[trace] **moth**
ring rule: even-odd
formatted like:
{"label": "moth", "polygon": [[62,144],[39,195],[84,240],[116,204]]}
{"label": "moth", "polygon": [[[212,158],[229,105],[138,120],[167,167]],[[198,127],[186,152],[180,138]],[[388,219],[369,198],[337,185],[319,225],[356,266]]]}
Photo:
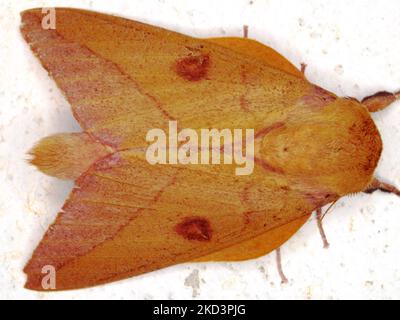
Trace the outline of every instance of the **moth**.
{"label": "moth", "polygon": [[[374,178],[374,172],[381,155],[382,141],[370,113],[384,108],[397,99],[397,94],[382,92],[360,101],[339,97],[307,81],[304,74],[273,49],[246,38],[225,38],[197,39],[150,25],[113,16],[83,10],[58,8],[56,12],[56,29],[43,29],[41,22],[43,15],[39,8],[22,12],[21,34],[69,101],[74,116],[82,128],[82,132],[57,134],[43,139],[31,151],[31,163],[44,173],[62,179],[75,180],[75,186],[54,222],[49,228],[24,269],[27,276],[26,288],[42,291],[43,266],[53,266],[56,273],[56,290],[84,288],[130,277],[180,263],[195,261],[239,261],[259,257],[279,247],[299,229],[316,209],[320,213],[321,207],[352,193],[380,190],[400,194],[397,189]],[[167,131],[170,121],[176,121],[179,127],[198,131],[209,128],[254,129],[254,171],[249,175],[235,175],[236,165],[188,164],[150,164],[146,159],[146,134],[155,127]]]}

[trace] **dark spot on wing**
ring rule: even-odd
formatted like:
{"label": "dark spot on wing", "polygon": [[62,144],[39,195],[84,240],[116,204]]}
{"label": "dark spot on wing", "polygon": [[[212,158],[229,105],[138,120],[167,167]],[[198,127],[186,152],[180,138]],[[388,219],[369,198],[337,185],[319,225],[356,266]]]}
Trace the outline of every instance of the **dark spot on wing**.
{"label": "dark spot on wing", "polygon": [[198,217],[189,217],[182,220],[184,221],[175,226],[175,230],[176,232],[183,237],[188,240],[203,241],[207,241],[211,240],[212,235],[212,231],[211,226],[208,220],[204,218]]}
{"label": "dark spot on wing", "polygon": [[189,81],[199,81],[205,78],[207,74],[210,64],[210,60],[209,55],[201,53],[197,55],[191,55],[184,58],[180,59],[176,62],[175,69],[178,75],[185,79]]}

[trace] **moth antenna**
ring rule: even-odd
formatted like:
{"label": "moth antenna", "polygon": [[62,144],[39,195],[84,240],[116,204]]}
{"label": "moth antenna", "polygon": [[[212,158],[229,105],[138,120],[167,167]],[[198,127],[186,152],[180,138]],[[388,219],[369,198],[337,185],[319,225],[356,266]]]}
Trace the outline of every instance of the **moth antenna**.
{"label": "moth antenna", "polygon": [[323,219],[322,212],[321,208],[318,208],[316,211],[317,224],[319,231],[321,237],[323,242],[324,248],[329,248],[330,245],[328,241],[323,227],[322,220]]}
{"label": "moth antenna", "polygon": [[378,190],[386,193],[390,193],[400,196],[400,190],[394,186],[392,185],[381,181],[376,178],[374,178],[370,185],[367,188],[367,189],[363,191],[364,193],[371,194]]}
{"label": "moth antenna", "polygon": [[288,280],[285,275],[282,268],[281,254],[280,247],[275,250],[276,252],[276,259],[278,272],[281,278],[281,283],[284,284],[288,283]]}
{"label": "moth antenna", "polygon": [[394,102],[399,99],[400,99],[400,91],[395,93],[385,92],[387,91],[383,91],[367,97],[362,100],[361,102],[369,111],[370,112],[377,112],[382,110],[386,108],[392,104]]}
{"label": "moth antenna", "polygon": [[243,36],[244,38],[248,38],[248,25],[243,25]]}

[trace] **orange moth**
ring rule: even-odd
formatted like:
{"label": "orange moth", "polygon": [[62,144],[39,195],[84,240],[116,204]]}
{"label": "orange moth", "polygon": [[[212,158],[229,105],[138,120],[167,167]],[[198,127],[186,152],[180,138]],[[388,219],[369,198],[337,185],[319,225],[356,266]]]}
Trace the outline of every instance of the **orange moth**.
{"label": "orange moth", "polygon": [[[43,266],[53,266],[56,273],[56,290],[74,289],[97,285],[141,274],[179,263],[194,261],[238,261],[259,257],[277,248],[293,235],[306,221],[312,212],[351,193],[379,190],[399,193],[395,188],[374,179],[374,172],[381,154],[382,146],[380,135],[369,113],[384,108],[396,99],[396,94],[379,93],[360,102],[350,98],[342,98],[308,82],[302,73],[275,51],[255,41],[242,38],[198,39],[134,21],[108,15],[81,10],[58,8],[56,12],[56,28],[43,28],[41,8],[22,12],[22,35],[71,104],[73,114],[83,129],[81,133],[63,133],[44,138],[31,150],[32,162],[42,172],[58,178],[75,180],[75,186],[54,222],[49,228],[24,269],[27,276],[26,288],[43,291]],[[155,127],[167,132],[171,122],[177,123],[178,129],[190,128],[199,134],[203,128],[254,130],[254,168],[249,175],[236,175],[237,163],[214,164],[200,163],[184,163],[150,164],[145,154],[149,144],[145,136]],[[224,154],[227,146],[223,145],[217,152]]]}

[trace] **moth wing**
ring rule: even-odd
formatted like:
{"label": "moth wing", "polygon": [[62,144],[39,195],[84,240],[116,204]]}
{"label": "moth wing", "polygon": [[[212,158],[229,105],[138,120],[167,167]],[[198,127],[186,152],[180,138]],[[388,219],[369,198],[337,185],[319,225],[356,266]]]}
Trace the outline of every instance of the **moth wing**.
{"label": "moth wing", "polygon": [[[76,186],[53,225],[48,230],[24,270],[28,276],[26,287],[35,290],[42,290],[42,268],[49,265],[55,267],[58,290],[82,288],[129,277],[179,263],[192,261],[256,237],[270,230],[277,230],[281,226],[307,217],[311,211],[311,206],[304,198],[293,192],[282,190],[272,182],[263,181],[263,171],[257,167],[251,178],[238,179],[232,172],[233,166],[217,166],[212,171],[208,165],[184,166],[151,166],[140,152],[124,151],[109,156],[96,162],[90,169],[77,180]],[[279,238],[280,234],[274,233]]]}
{"label": "moth wing", "polygon": [[278,248],[287,241],[306,223],[309,218],[309,214],[286,223],[281,226],[277,227],[251,239],[249,239],[240,243],[194,260],[194,262],[223,261],[241,261],[255,259],[265,255]]}
{"label": "moth wing", "polygon": [[[118,149],[144,146],[146,133],[151,128],[167,129],[169,120],[177,120],[182,128],[253,128],[257,131],[266,126],[265,122],[274,121],[274,111],[279,118],[285,108],[292,108],[310,87],[306,80],[282,71],[253,57],[204,39],[197,39],[145,24],[111,16],[82,10],[58,8],[56,12],[56,30],[44,30],[41,25],[42,13],[38,9],[25,11],[22,15],[22,33],[29,44],[66,96],[71,105],[75,117],[85,130],[99,141]],[[277,60],[276,55],[271,60]]]}
{"label": "moth wing", "polygon": [[[298,231],[310,217],[306,216],[290,222],[251,239],[195,260],[199,262],[214,261],[242,261],[257,258],[263,256],[279,247]],[[270,66],[291,74],[299,78],[304,78],[303,74],[292,64],[285,58],[275,50],[256,41],[244,38],[225,37],[223,38],[211,38],[207,40],[262,61]]]}
{"label": "moth wing", "polygon": [[298,69],[289,61],[283,56],[275,50],[257,41],[250,39],[246,38],[228,37],[223,37],[219,38],[210,38],[206,40],[230,49],[239,53],[244,54],[261,61],[266,64],[272,67],[282,71],[293,75],[301,79],[304,78],[303,73]]}
{"label": "moth wing", "polygon": [[[44,29],[41,24],[42,14],[40,9],[31,9],[23,12],[21,30],[22,34],[34,53],[65,95],[71,106],[73,114],[83,129],[97,140],[112,147],[120,147],[123,139],[121,132],[124,126],[134,128],[130,131],[128,130],[131,145],[136,146],[143,142],[147,129],[161,127],[169,118],[151,95],[143,91],[136,81],[111,59],[106,59],[83,43],[79,43],[74,37],[67,38],[63,31],[68,31],[76,22],[80,27],[82,32],[91,28],[90,24],[86,23],[79,10],[65,9],[56,9],[56,29]],[[92,41],[102,41],[95,37]],[[134,118],[134,123],[129,124]]]}

